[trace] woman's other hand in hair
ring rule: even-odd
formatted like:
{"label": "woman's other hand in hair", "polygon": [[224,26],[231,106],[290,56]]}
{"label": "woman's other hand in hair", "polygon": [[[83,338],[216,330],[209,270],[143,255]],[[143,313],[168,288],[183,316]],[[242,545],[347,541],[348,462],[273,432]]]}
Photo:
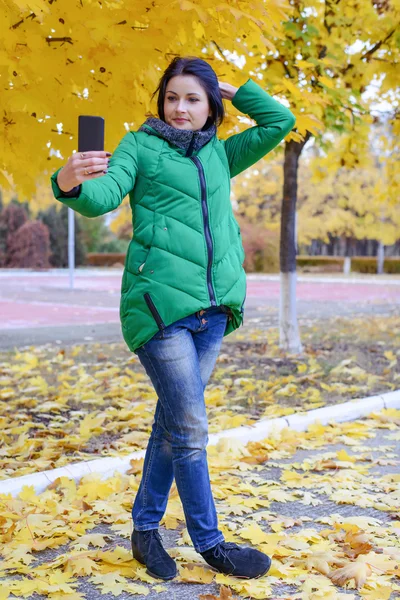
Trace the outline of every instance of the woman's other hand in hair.
{"label": "woman's other hand in hair", "polygon": [[228,83],[223,82],[219,81],[219,86],[222,98],[225,99],[232,100],[238,89],[238,88]]}

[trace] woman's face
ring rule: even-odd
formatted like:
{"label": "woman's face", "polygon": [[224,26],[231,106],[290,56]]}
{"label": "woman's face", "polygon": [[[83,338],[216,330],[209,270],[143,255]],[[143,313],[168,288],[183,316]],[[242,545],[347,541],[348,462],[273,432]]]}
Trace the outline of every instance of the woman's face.
{"label": "woman's face", "polygon": [[[170,125],[178,129],[185,130],[200,130],[206,122],[208,117],[212,115],[207,95],[204,89],[200,84],[197,78],[191,75],[178,75],[170,79],[167,85],[164,101],[164,111],[165,121]],[[185,119],[181,121],[175,120],[179,118]]]}

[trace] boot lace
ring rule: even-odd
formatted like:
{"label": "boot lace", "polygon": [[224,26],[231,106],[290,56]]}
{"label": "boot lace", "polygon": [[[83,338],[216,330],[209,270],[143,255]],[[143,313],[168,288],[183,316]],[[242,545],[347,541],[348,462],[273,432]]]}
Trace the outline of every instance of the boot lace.
{"label": "boot lace", "polygon": [[228,553],[226,552],[232,549],[239,549],[239,547],[236,543],[230,542],[222,542],[218,544],[214,550],[213,555],[216,559],[221,558],[229,560]]}
{"label": "boot lace", "polygon": [[154,537],[159,540],[162,544],[162,539],[160,534],[158,530],[156,529],[152,529],[144,532],[144,538],[147,539],[150,537]]}

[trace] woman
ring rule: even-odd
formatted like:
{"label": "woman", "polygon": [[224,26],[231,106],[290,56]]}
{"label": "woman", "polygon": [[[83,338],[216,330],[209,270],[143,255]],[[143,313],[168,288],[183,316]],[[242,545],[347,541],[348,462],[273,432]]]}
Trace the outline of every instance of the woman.
{"label": "woman", "polygon": [[[129,245],[122,279],[120,313],[123,336],[130,350],[137,354],[157,393],[158,401],[144,463],[142,478],[132,511],[134,527],[131,540],[133,555],[154,578],[171,579],[178,573],[175,562],[164,549],[158,527],[166,509],[170,487],[174,478],[182,502],[188,531],[196,551],[217,571],[245,578],[261,577],[269,570],[271,559],[258,550],[226,542],[220,530],[210,484],[206,451],[208,432],[204,390],[214,367],[223,338],[242,325],[247,278],[243,269],[244,253],[239,226],[233,214],[230,198],[230,179],[251,166],[278,145],[294,126],[295,118],[291,111],[276,101],[251,79],[238,88],[219,81],[209,63],[197,57],[176,57],[164,72],[158,87],[158,117],[149,117],[137,131],[130,131],[124,136],[113,154],[97,151],[73,154],[65,165],[52,175],[51,182],[55,198],[88,218],[101,215],[117,208],[128,193],[132,210],[134,235]],[[235,107],[255,120],[257,125],[224,140],[218,139],[216,132],[224,117],[222,98],[230,100]]]}

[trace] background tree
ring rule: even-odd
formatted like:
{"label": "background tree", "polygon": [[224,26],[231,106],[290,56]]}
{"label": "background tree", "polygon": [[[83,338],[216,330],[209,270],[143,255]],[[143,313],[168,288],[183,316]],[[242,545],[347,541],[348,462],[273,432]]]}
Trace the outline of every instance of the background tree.
{"label": "background tree", "polygon": [[28,217],[25,208],[15,203],[13,203],[3,208],[0,214],[0,267],[8,266],[8,258],[10,251],[10,241],[15,232],[27,221]]}
{"label": "background tree", "polygon": [[[280,250],[282,299],[280,313],[281,347],[286,350],[299,353],[301,345],[297,324],[295,298],[295,221],[299,160],[304,147],[312,136],[321,136],[320,143],[327,149],[331,143],[324,130],[347,134],[351,142],[340,158],[341,166],[354,167],[360,159],[355,126],[360,122],[371,123],[371,100],[361,94],[380,76],[379,97],[393,101],[391,94],[396,90],[399,52],[397,28],[400,14],[396,3],[368,0],[333,1],[299,0],[262,2],[253,0],[250,11],[240,2],[216,4],[208,0],[197,3],[187,0],[159,1],[156,6],[143,1],[114,3],[104,0],[101,4],[75,3],[62,0],[50,5],[42,0],[33,0],[26,11],[23,0],[6,0],[3,10],[5,33],[0,41],[3,57],[1,73],[7,83],[2,89],[1,158],[0,185],[8,185],[10,177],[28,196],[36,187],[38,174],[53,171],[76,147],[77,118],[79,114],[102,114],[106,120],[106,147],[112,149],[128,129],[139,125],[150,112],[150,95],[156,87],[162,71],[174,55],[200,55],[210,62],[221,79],[239,86],[251,75],[270,93],[289,105],[297,118],[296,127],[285,139]],[[220,132],[222,137],[240,131],[242,122],[249,123],[241,114],[240,120],[229,102],[227,120]]]}
{"label": "background tree", "polygon": [[[252,59],[245,58],[256,74],[267,74],[269,91],[288,98],[291,109],[297,117],[295,130],[285,142],[284,157],[284,174],[281,215],[280,258],[281,271],[280,344],[283,349],[296,353],[302,350],[296,315],[296,247],[295,234],[298,176],[300,157],[307,142],[316,135],[315,140],[325,151],[332,147],[332,138],[323,135],[324,131],[342,134],[347,142],[338,153],[338,161],[342,167],[353,168],[361,164],[367,148],[358,138],[360,125],[369,125],[374,120],[371,114],[373,101],[385,99],[398,106],[395,93],[398,88],[397,72],[399,60],[398,25],[400,18],[398,7],[395,3],[377,3],[370,0],[352,0],[346,3],[330,0],[324,2],[292,0],[293,14],[284,24],[285,35],[269,39],[268,53],[262,48],[252,48]],[[377,83],[377,73],[381,79],[374,96],[364,94],[370,84]],[[398,112],[393,113],[393,129],[399,131]]]}
{"label": "background tree", "polygon": [[49,268],[50,245],[49,232],[47,227],[39,221],[27,221],[10,236],[6,266],[12,268]]}
{"label": "background tree", "polygon": [[398,208],[394,203],[383,203],[380,196],[381,176],[380,172],[375,169],[360,169],[354,170],[341,167],[337,172],[327,174],[322,182],[313,182],[311,178],[306,178],[306,188],[300,193],[298,217],[299,225],[299,242],[303,244],[309,244],[314,240],[320,240],[327,243],[334,238],[343,238],[348,241],[339,251],[331,253],[350,256],[355,254],[355,241],[365,239],[381,240],[383,244],[388,245],[394,244],[400,237],[400,216]]}
{"label": "background tree", "polygon": [[[63,205],[60,207],[54,205],[49,207],[46,211],[40,211],[38,214],[38,219],[47,226],[49,231],[50,251],[51,251],[49,259],[51,266],[60,268],[64,268],[68,266],[68,211],[67,207]],[[85,264],[86,252],[82,231],[81,221],[74,212],[75,224],[75,264],[78,266]]]}
{"label": "background tree", "polygon": [[[340,158],[349,147],[348,136],[335,136],[333,148],[326,154],[319,150],[317,156],[307,162],[301,176],[299,203],[299,239],[301,243],[308,244],[313,240],[321,240],[326,243],[341,238],[345,240],[344,252],[347,257],[355,253],[356,241],[366,239],[375,240],[384,245],[393,245],[400,237],[400,215],[396,193],[396,178],[391,176],[395,171],[393,162],[398,152],[392,135],[388,135],[388,129],[375,119],[372,125],[363,124],[356,126],[358,147],[363,149],[357,167],[342,166]],[[333,253],[343,253],[343,251],[333,249]]]}
{"label": "background tree", "polygon": [[247,170],[235,178],[232,183],[232,191],[235,208],[238,216],[252,224],[262,224],[268,229],[275,229],[279,228],[282,193],[283,177],[283,154],[277,152],[272,154],[270,158],[267,157],[257,163],[254,167]]}
{"label": "background tree", "polygon": [[[282,35],[282,20],[289,17],[292,9],[288,0],[271,0],[267,5],[261,0],[253,0],[250,12],[242,3],[217,3],[207,0],[195,3],[188,0],[160,0],[157,5],[141,0],[134,3],[122,0],[118,3],[105,0],[100,3],[72,3],[68,0],[59,0],[50,4],[44,0],[3,0],[0,10],[3,32],[0,41],[0,72],[4,82],[0,92],[3,117],[0,123],[0,186],[7,189],[14,185],[28,197],[35,193],[40,180],[48,186],[48,177],[77,147],[77,124],[79,114],[96,114],[105,117],[106,148],[112,150],[128,129],[138,127],[156,108],[156,102],[151,105],[150,97],[157,86],[163,70],[175,55],[198,55],[210,62],[221,79],[238,86],[246,81],[249,71],[242,72],[235,62],[216,52],[219,43],[233,52],[242,49],[241,40],[245,40],[251,45],[262,47],[269,36]],[[229,114],[221,132],[225,133],[238,123],[228,101]]]}

